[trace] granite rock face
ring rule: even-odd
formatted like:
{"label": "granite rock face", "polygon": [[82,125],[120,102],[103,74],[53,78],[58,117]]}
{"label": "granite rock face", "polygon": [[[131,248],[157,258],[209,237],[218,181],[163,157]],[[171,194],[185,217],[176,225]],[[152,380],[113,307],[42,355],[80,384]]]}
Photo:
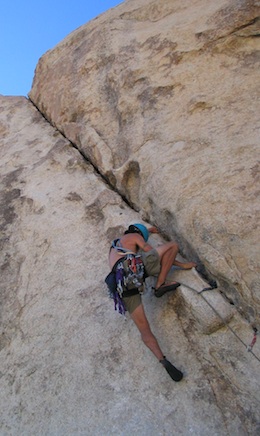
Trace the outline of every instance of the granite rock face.
{"label": "granite rock face", "polygon": [[[0,96],[0,320],[0,436],[71,435],[139,435],[254,436],[259,435],[260,365],[260,342],[251,328],[259,323],[259,263],[257,221],[259,202],[257,196],[259,63],[259,2],[247,1],[157,0],[129,0],[72,33],[39,61],[30,98]],[[128,314],[126,320],[115,312],[103,280],[109,271],[107,259],[111,240],[122,233],[128,224],[137,221],[149,222],[160,226],[164,236],[155,235],[148,240],[154,247],[166,237],[178,239],[183,256],[197,260],[202,270],[218,281],[218,289],[199,293],[208,283],[195,271],[172,270],[170,276],[182,284],[177,291],[156,300],[151,289],[153,279],[148,280],[143,302],[152,329],[168,359],[185,373],[182,383],[174,383],[143,343]]]}
{"label": "granite rock face", "polygon": [[53,49],[45,54],[38,63],[30,98],[48,120],[62,132],[93,164],[108,181],[145,219],[158,225],[168,237],[178,239],[183,255],[194,259],[208,275],[216,279],[223,293],[252,324],[259,326],[260,301],[259,258],[259,112],[259,63],[260,59],[259,28],[259,2],[243,0],[189,0],[185,2],[177,0],[129,0],[72,33]]}
{"label": "granite rock face", "polygon": [[148,289],[143,298],[145,309],[153,331],[168,358],[185,373],[182,383],[175,384],[143,344],[136,328],[129,318],[125,319],[115,312],[104,285],[104,278],[108,272],[107,257],[111,238],[121,233],[129,222],[140,221],[140,215],[131,209],[102,179],[71,143],[44,119],[31,102],[22,97],[0,97],[1,130],[0,149],[1,188],[0,193],[1,278],[0,287],[1,310],[0,371],[0,436],[69,435],[75,434],[108,435],[166,435],[193,434],[198,436],[219,435],[257,435],[259,431],[258,410],[260,388],[258,375],[260,350],[259,341],[254,346],[254,354],[248,352],[242,342],[249,345],[253,336],[252,327],[235,311],[230,317],[225,301],[211,293],[206,297],[222,315],[226,312],[229,328],[220,324],[207,334],[203,333],[205,325],[216,324],[214,313],[201,297],[189,289],[188,284],[199,290],[206,284],[193,271],[172,273],[183,284],[176,293],[157,299]]}

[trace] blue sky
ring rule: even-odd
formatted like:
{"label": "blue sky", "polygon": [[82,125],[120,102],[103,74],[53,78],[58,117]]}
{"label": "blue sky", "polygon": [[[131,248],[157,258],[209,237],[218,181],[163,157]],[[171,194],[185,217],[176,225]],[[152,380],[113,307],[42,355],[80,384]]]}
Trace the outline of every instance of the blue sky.
{"label": "blue sky", "polygon": [[1,0],[0,11],[0,94],[5,95],[22,95],[27,96],[31,88],[35,68],[40,57],[48,50],[52,48],[71,32],[80,26],[86,23],[103,12],[123,2],[123,0],[45,0]]}

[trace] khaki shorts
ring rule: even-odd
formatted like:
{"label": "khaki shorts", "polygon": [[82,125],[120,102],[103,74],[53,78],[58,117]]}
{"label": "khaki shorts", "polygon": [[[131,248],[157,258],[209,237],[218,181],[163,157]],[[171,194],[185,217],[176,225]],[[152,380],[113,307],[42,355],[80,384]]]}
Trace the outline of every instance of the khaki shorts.
{"label": "khaki shorts", "polygon": [[141,255],[144,265],[146,274],[149,276],[157,276],[160,272],[161,265],[160,264],[160,258],[158,253],[156,249],[152,249],[151,251],[145,252],[142,251]]}
{"label": "khaki shorts", "polygon": [[134,295],[129,297],[124,297],[123,300],[127,311],[131,314],[132,314],[137,307],[141,304],[142,304],[141,295],[139,294]]}

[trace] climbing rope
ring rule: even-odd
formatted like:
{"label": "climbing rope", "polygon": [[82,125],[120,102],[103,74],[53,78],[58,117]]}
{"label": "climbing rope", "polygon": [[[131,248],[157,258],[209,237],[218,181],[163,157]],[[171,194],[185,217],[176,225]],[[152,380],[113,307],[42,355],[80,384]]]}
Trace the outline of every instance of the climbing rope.
{"label": "climbing rope", "polygon": [[254,330],[254,334],[251,344],[247,347],[247,351],[252,352],[252,349],[255,343],[256,343],[257,335],[258,332],[256,328],[252,329]]}
{"label": "climbing rope", "polygon": [[254,335],[252,341],[250,345],[247,345],[237,334],[228,324],[225,320],[213,306],[209,303],[205,297],[204,298],[203,292],[212,290],[217,288],[217,286],[216,282],[212,282],[212,286],[204,288],[200,291],[198,291],[190,286],[185,284],[184,286],[190,289],[195,292],[202,297],[205,302],[209,305],[214,312],[221,320],[224,324],[233,334],[245,347],[249,353],[250,352],[260,363],[260,359],[258,357],[252,350],[256,342],[258,332],[256,328],[253,328],[254,332]]}

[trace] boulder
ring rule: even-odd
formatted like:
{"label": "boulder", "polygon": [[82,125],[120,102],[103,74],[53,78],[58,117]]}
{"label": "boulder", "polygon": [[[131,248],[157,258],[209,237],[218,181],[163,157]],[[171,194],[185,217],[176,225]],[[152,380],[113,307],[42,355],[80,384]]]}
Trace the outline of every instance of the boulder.
{"label": "boulder", "polygon": [[128,0],[76,30],[41,58],[38,64],[29,97],[43,115],[89,159],[107,181],[145,219],[159,226],[165,236],[178,241],[183,255],[197,261],[203,273],[217,281],[222,293],[253,326],[259,326],[260,303],[259,272],[259,235],[258,224],[259,202],[259,89],[259,2],[244,0],[189,0],[185,2],[178,0]]}

